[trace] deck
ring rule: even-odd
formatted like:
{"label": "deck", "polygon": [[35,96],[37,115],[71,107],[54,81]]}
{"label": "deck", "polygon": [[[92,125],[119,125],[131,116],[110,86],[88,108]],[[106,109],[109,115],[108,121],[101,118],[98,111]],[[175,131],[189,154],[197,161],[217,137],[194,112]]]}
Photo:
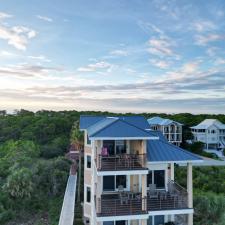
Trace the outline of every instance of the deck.
{"label": "deck", "polygon": [[106,156],[98,155],[98,157],[96,160],[97,169],[100,171],[115,171],[134,170],[147,170],[147,168],[145,166],[146,154],[123,154],[125,155],[120,155]]}

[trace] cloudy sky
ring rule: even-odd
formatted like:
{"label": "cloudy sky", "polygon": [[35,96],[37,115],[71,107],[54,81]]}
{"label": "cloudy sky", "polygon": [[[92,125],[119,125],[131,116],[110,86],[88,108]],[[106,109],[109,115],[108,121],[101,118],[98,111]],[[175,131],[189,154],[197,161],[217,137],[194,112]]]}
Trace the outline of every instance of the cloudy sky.
{"label": "cloudy sky", "polygon": [[39,1],[35,0],[0,0],[0,108],[10,110],[23,108],[31,110],[47,109],[60,110],[66,109],[87,110],[105,110],[123,112],[163,112],[172,113],[181,112],[204,113],[225,113],[225,0],[94,0],[54,0]]}

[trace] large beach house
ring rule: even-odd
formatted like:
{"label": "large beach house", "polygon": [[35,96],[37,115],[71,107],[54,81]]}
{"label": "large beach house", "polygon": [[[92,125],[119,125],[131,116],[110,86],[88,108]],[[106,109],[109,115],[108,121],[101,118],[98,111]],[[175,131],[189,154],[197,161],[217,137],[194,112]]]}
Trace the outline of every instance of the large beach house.
{"label": "large beach house", "polygon": [[152,117],[147,120],[151,129],[159,131],[161,131],[164,136],[169,142],[178,146],[180,146],[180,145],[182,141],[182,124],[176,121],[159,117]]}
{"label": "large beach house", "polygon": [[194,141],[197,141],[202,142],[205,144],[205,148],[206,150],[211,149],[221,149],[225,148],[225,124],[221,123],[219,120],[213,119],[206,119],[199,124],[195,126],[191,127],[192,133],[194,137]]}
{"label": "large beach house", "polygon": [[[80,130],[84,131],[84,141],[85,145],[84,150],[84,198],[83,211],[85,224],[98,225],[161,225],[166,224],[193,225],[193,211],[192,162],[202,162],[201,158],[168,142],[158,131],[149,130],[149,125],[146,119],[140,116],[120,116],[116,117],[100,116],[80,116]],[[178,184],[174,178],[175,163],[182,163],[187,164],[187,186],[183,187]]]}

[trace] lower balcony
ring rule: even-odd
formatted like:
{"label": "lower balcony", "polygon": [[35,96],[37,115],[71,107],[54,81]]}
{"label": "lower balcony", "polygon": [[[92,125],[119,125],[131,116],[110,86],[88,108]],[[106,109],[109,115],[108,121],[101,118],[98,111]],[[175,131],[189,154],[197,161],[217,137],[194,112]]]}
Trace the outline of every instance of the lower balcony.
{"label": "lower balcony", "polygon": [[111,194],[102,194],[100,199],[96,199],[96,207],[97,217],[114,216],[137,215],[148,214],[148,212],[158,211],[173,210],[177,210],[188,209],[187,198],[187,191],[183,188],[174,182],[170,182],[169,185],[168,191],[164,190],[157,190],[151,191],[153,190],[147,192],[147,197],[143,198],[142,197],[141,193],[134,192],[128,191],[119,192],[115,192]]}
{"label": "lower balcony", "polygon": [[97,199],[97,216],[99,217],[112,216],[119,216],[136,215],[147,214],[147,209],[146,205],[147,201],[147,198],[141,198],[141,194],[134,194],[133,192],[133,197],[128,197],[128,194],[126,197],[126,193],[122,198],[120,194],[108,194],[102,195],[100,199]]}

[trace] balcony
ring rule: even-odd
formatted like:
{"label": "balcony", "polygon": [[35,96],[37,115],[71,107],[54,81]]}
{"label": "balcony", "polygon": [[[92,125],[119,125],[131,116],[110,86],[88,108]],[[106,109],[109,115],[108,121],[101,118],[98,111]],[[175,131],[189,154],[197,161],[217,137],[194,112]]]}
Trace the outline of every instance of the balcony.
{"label": "balcony", "polygon": [[128,191],[111,193],[112,194],[105,194],[101,195],[101,198],[96,199],[96,212],[98,217],[115,216],[133,215],[137,215],[148,214],[148,211],[174,210],[188,209],[187,198],[187,191],[182,187],[176,183],[171,181],[168,185],[168,191],[157,190],[153,193],[148,191],[146,196],[148,197],[142,198],[141,193],[136,193]]}
{"label": "balcony", "polygon": [[141,198],[141,195],[139,194],[136,195],[131,198],[127,197],[128,198],[124,197],[121,198],[120,194],[106,194],[101,196],[101,198],[97,199],[98,204],[97,211],[97,217],[114,216],[121,216],[134,215],[138,215],[147,214],[146,205],[147,199],[145,198]]}
{"label": "balcony", "polygon": [[147,170],[146,166],[145,168],[146,158],[146,154],[120,154],[116,155],[112,155],[106,156],[98,155],[96,162],[97,170],[102,171],[115,171],[134,170]]}

